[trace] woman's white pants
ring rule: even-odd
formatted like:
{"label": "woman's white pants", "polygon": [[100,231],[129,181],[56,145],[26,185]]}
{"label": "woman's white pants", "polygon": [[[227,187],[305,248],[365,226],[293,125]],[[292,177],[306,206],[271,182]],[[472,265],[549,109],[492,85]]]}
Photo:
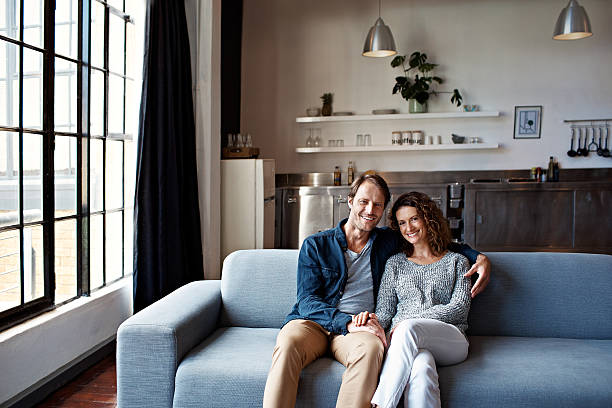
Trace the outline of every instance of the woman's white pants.
{"label": "woman's white pants", "polygon": [[404,392],[404,407],[416,408],[421,407],[441,407],[436,363],[440,365],[449,365],[459,363],[467,358],[469,344],[466,338],[460,330],[454,326],[434,319],[407,319],[399,324],[394,331],[381,373],[379,383],[371,402],[382,408],[395,408]]}

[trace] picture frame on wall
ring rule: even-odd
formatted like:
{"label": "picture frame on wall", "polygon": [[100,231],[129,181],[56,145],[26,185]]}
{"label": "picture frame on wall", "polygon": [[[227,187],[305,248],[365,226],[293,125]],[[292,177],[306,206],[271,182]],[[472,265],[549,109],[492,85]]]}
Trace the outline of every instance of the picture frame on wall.
{"label": "picture frame on wall", "polygon": [[515,106],[514,131],[514,139],[539,139],[541,136],[541,128],[542,106]]}

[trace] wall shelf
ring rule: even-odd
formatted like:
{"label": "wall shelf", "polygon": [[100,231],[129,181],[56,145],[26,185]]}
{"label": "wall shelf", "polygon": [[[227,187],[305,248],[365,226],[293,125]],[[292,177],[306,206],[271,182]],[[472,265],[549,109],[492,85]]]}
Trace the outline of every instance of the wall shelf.
{"label": "wall shelf", "polygon": [[362,146],[327,147],[299,147],[294,150],[298,153],[329,153],[352,152],[400,152],[423,151],[456,150],[471,150],[494,149],[500,148],[499,143],[476,143],[472,144],[450,144],[428,145],[384,145]]}
{"label": "wall shelf", "polygon": [[402,120],[425,119],[437,119],[460,118],[471,118],[494,117],[500,116],[500,111],[483,112],[479,111],[477,112],[450,112],[428,113],[400,114],[370,115],[329,116],[307,117],[300,117],[296,118],[296,123],[309,123],[332,122],[372,121],[381,120]]}

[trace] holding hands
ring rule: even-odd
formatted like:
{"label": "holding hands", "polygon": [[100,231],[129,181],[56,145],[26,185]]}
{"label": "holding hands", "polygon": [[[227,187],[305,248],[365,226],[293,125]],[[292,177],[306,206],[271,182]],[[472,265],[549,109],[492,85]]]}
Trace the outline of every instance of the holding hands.
{"label": "holding hands", "polygon": [[387,346],[387,341],[384,330],[381,326],[375,314],[365,311],[352,316],[352,320],[347,326],[347,330],[350,332],[359,332],[361,331],[370,333],[377,336],[381,341],[386,348]]}

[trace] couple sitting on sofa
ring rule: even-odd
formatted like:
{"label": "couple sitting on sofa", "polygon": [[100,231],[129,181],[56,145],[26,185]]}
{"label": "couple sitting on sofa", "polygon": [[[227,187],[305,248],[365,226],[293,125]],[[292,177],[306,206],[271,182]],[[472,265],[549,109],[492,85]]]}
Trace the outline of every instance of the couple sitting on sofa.
{"label": "couple sitting on sofa", "polygon": [[[335,228],[308,237],[303,243],[298,260],[297,283],[297,301],[278,336],[264,393],[263,407],[294,407],[300,373],[303,368],[328,352],[346,367],[337,401],[337,407],[396,407],[403,394],[405,406],[440,407],[436,362],[445,365],[461,362],[467,357],[468,343],[465,335],[470,299],[484,289],[489,280],[490,262],[486,257],[466,246],[451,243],[448,226],[441,212],[432,200],[422,193],[407,193],[397,199],[390,212],[391,229],[376,227],[390,199],[390,192],[383,178],[376,175],[364,175],[353,183],[349,196],[350,216]],[[470,276],[476,272],[479,276],[474,286],[470,289]],[[468,260],[474,264],[469,270]]]}

